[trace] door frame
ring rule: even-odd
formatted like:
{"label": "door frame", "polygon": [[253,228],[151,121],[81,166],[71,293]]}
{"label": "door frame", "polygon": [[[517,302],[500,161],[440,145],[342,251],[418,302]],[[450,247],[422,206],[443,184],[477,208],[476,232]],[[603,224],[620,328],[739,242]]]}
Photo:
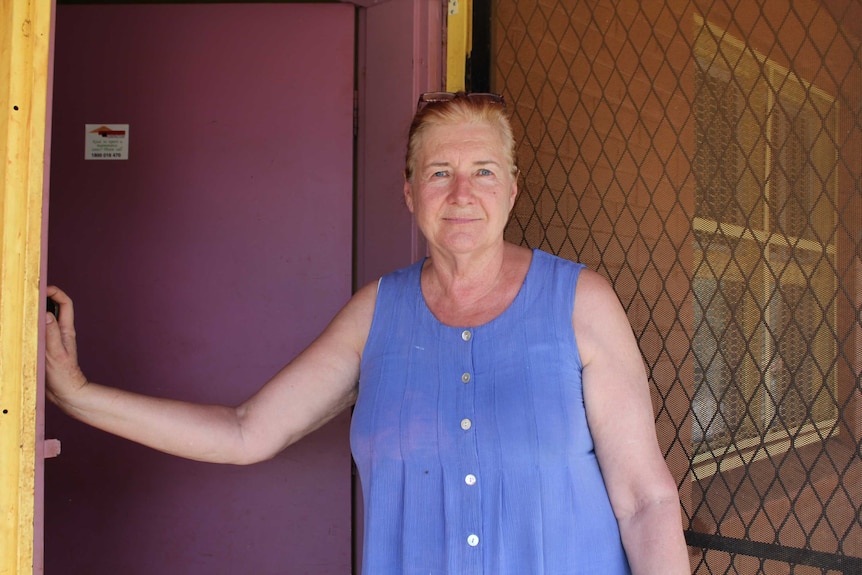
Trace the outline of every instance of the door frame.
{"label": "door frame", "polygon": [[48,163],[46,153],[50,127],[50,101],[53,0],[34,0],[27,2],[4,0],[0,24],[0,87],[7,103],[6,113],[0,118],[0,143],[2,194],[0,198],[0,294],[0,462],[0,516],[4,517],[0,530],[0,575],[41,571],[41,536],[42,460],[44,453],[42,409],[44,394],[41,388],[43,364],[40,348],[43,326],[38,319],[44,311],[44,280],[41,275],[44,257],[46,198]]}

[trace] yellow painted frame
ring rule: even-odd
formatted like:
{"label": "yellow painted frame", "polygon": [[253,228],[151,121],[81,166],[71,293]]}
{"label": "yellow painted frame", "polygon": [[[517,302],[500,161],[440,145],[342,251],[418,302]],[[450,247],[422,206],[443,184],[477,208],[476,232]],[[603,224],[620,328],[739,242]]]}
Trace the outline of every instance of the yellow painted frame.
{"label": "yellow painted frame", "polygon": [[0,518],[0,575],[32,573],[34,569],[34,518],[37,438],[36,419],[39,338],[40,280],[46,129],[52,0],[0,0],[0,100],[5,110],[0,116],[0,251]]}
{"label": "yellow painted frame", "polygon": [[446,53],[446,90],[453,92],[465,90],[465,79],[466,61],[472,50],[472,0],[449,0],[447,10]]}

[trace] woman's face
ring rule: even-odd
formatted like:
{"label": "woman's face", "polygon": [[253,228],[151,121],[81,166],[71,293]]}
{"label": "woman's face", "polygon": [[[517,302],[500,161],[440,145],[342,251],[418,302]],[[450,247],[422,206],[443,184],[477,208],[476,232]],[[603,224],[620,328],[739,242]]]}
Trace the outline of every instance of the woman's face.
{"label": "woman's face", "polygon": [[454,253],[469,253],[502,243],[504,229],[517,194],[517,187],[510,162],[506,158],[499,128],[482,122],[433,125],[423,134],[416,156],[416,169],[411,182],[406,182],[404,190],[406,203],[431,247]]}

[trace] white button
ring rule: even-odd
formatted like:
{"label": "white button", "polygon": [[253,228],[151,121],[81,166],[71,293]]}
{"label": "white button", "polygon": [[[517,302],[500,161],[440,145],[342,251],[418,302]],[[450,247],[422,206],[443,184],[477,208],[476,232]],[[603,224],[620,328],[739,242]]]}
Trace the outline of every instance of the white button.
{"label": "white button", "polygon": [[468,330],[464,330],[461,335],[463,341],[465,341],[465,342],[470,340],[472,336],[472,333]]}
{"label": "white button", "polygon": [[465,476],[465,482],[468,486],[472,486],[476,483],[477,479],[474,474],[469,474]]}
{"label": "white button", "polygon": [[468,430],[471,428],[472,424],[471,420],[467,418],[463,418],[465,419],[462,419],[460,424],[462,429],[464,430]]}
{"label": "white button", "polygon": [[473,534],[472,534],[467,537],[467,541],[468,545],[472,547],[476,547],[479,543],[479,539],[477,535]]}
{"label": "white button", "polygon": [[461,378],[463,383],[469,383],[471,379],[471,375],[469,373],[465,372],[462,376],[462,378]]}

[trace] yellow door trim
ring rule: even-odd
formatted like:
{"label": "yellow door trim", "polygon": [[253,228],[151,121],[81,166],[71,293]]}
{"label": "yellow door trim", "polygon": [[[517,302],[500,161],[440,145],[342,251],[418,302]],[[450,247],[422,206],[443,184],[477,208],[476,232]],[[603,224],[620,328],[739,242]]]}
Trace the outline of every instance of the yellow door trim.
{"label": "yellow door trim", "polygon": [[40,275],[48,74],[52,0],[0,0],[0,102],[5,108],[0,117],[0,184],[2,191],[0,198],[0,518],[0,575],[32,573],[34,566],[34,517],[36,454],[36,414],[40,295]]}
{"label": "yellow door trim", "polygon": [[454,92],[465,90],[465,81],[466,61],[472,50],[472,0],[448,0],[446,49],[447,53],[446,84],[446,90]]}

